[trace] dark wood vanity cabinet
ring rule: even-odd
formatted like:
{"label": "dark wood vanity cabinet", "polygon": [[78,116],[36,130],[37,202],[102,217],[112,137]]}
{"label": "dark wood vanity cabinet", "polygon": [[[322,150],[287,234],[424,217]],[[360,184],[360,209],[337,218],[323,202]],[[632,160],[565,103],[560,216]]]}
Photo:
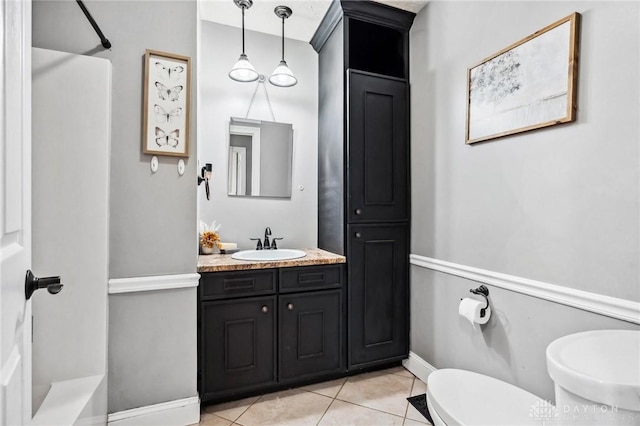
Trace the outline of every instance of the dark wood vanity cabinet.
{"label": "dark wood vanity cabinet", "polygon": [[279,296],[279,377],[282,382],[301,379],[322,373],[337,372],[343,370],[342,343],[343,339],[342,302],[342,290],[335,290],[316,293],[295,293]]}
{"label": "dark wood vanity cabinet", "polygon": [[409,348],[409,305],[408,300],[410,181],[409,164],[409,31],[415,14],[370,1],[334,1],[311,42],[319,57],[318,228],[318,247],[347,256],[347,306],[348,354],[347,369],[355,371],[398,361],[407,357]]}
{"label": "dark wood vanity cabinet", "polygon": [[276,296],[266,296],[262,297],[210,302],[202,302],[200,323],[202,336],[200,352],[203,363],[201,367],[201,388],[200,395],[206,398],[213,398],[231,393],[246,391],[259,386],[267,386],[276,383],[276,347],[275,343],[276,329]]}
{"label": "dark wood vanity cabinet", "polygon": [[408,132],[407,119],[408,83],[404,80],[349,70],[347,83],[349,100],[348,121],[348,190],[347,207],[349,223],[366,222],[402,221],[408,219],[407,185],[408,181]]}
{"label": "dark wood vanity cabinet", "polygon": [[204,403],[267,391],[345,372],[344,268],[342,264],[242,271],[202,273],[199,286],[198,383],[200,398]]}
{"label": "dark wood vanity cabinet", "polygon": [[360,224],[349,226],[349,236],[348,250],[350,257],[349,262],[359,266],[349,268],[348,278],[349,324],[350,337],[348,345],[349,349],[349,366],[353,368],[396,358],[400,355],[408,354],[409,349],[408,330],[409,321],[408,278],[408,229],[406,224]]}

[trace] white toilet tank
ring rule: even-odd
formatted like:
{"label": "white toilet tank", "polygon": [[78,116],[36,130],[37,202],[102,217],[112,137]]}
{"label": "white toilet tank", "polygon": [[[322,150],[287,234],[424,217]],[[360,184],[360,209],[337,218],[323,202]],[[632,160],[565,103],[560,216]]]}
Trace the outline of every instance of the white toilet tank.
{"label": "white toilet tank", "polygon": [[546,354],[548,371],[555,384],[557,425],[608,425],[613,426],[640,425],[640,331],[620,330],[598,330],[568,335],[553,341],[547,348]]}

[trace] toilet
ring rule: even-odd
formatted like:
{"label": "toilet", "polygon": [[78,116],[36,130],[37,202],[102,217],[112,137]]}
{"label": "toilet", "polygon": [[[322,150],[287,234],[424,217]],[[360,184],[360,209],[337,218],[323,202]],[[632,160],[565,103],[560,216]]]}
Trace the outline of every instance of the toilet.
{"label": "toilet", "polygon": [[640,425],[640,331],[616,330],[597,330],[565,336],[556,340],[549,345],[546,352],[548,371],[555,384],[556,406],[524,390],[510,384],[485,375],[458,369],[441,369],[430,374],[427,381],[427,405],[435,426],[476,425],[510,426],[519,425],[604,425],[615,426]]}
{"label": "toilet", "polygon": [[640,425],[640,331],[628,330],[596,330],[564,336],[554,341],[547,347],[546,354],[548,371],[555,384],[555,397],[558,425],[579,425],[583,426],[596,425],[621,426]]}
{"label": "toilet", "polygon": [[541,418],[531,414],[540,411],[544,413],[553,407],[547,402],[533,394],[510,384],[488,376],[469,371],[456,369],[441,369],[430,374],[427,383],[427,405],[435,426],[479,425],[494,426],[515,426],[542,425]]}

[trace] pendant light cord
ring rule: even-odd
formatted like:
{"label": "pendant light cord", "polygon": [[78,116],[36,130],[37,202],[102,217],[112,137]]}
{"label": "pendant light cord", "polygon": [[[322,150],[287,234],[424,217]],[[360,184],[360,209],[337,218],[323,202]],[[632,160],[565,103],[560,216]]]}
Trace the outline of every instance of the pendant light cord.
{"label": "pendant light cord", "polygon": [[240,8],[242,9],[242,52],[244,55],[245,51],[245,34],[244,23],[245,11],[245,7]]}
{"label": "pendant light cord", "polygon": [[285,59],[284,48],[284,44],[285,44],[284,40],[285,34],[284,30],[285,22],[285,18],[286,17],[282,16],[282,59],[283,63]]}
{"label": "pendant light cord", "polygon": [[254,102],[258,89],[258,88],[262,83],[271,115],[273,122],[276,122],[275,116],[273,110],[265,83],[264,84],[265,78],[261,74],[258,80],[250,102],[245,118],[248,119],[249,114],[252,106]]}

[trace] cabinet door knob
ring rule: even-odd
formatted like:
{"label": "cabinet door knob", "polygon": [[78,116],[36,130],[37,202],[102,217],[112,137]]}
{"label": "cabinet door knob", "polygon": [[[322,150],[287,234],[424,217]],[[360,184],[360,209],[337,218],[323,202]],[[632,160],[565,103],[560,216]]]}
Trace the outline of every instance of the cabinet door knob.
{"label": "cabinet door knob", "polygon": [[262,306],[261,310],[263,313],[267,313],[268,312],[268,308],[265,304],[265,306]]}
{"label": "cabinet door knob", "polygon": [[294,309],[294,305],[291,303],[290,302],[287,306],[287,308],[290,312],[291,311]]}
{"label": "cabinet door knob", "polygon": [[360,232],[356,232],[355,235],[356,238],[361,238],[362,234]]}
{"label": "cabinet door knob", "polygon": [[355,214],[357,215],[361,215],[362,213],[362,209],[359,208],[355,210]]}

